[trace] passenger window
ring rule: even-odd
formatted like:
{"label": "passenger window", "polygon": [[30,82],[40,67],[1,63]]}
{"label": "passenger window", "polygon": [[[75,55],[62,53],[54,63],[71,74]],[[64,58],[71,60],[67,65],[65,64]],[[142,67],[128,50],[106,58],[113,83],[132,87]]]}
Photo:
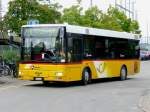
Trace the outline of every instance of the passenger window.
{"label": "passenger window", "polygon": [[84,44],[83,42],[84,48],[83,46],[84,51],[83,49],[83,55],[84,59],[89,59],[93,58],[93,54],[94,50],[93,46],[94,44],[94,39],[90,39],[86,38],[85,40],[84,38]]}
{"label": "passenger window", "polygon": [[82,39],[78,39],[74,38],[73,41],[73,48],[72,57],[73,61],[81,61],[82,57]]}
{"label": "passenger window", "polygon": [[94,55],[95,53],[95,58],[98,59],[108,59],[109,55],[108,52],[109,54],[108,44],[108,40],[103,38],[97,38],[95,41],[95,51]]}

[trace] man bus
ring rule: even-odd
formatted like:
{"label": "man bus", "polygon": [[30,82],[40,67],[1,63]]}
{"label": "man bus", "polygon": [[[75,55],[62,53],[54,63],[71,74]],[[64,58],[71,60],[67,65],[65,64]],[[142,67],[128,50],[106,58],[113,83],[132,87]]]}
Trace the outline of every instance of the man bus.
{"label": "man bus", "polygon": [[120,77],[121,80],[125,80],[127,77],[127,75],[133,75],[139,72],[140,68],[139,51],[139,44],[138,35],[121,32],[100,29],[85,27],[71,25],[57,24],[47,24],[45,25],[28,25],[22,26],[22,36],[21,57],[21,61],[19,65],[19,79],[24,80],[41,81],[45,84],[48,84],[50,82],[56,82],[60,81],[63,82],[80,81],[85,85],[89,83],[92,79],[105,78]]}

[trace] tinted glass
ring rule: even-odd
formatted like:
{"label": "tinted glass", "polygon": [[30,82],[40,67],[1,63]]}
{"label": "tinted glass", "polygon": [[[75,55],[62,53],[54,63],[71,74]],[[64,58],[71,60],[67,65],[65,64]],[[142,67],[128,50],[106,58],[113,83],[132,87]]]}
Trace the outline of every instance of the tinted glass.
{"label": "tinted glass", "polygon": [[68,54],[67,52],[68,56],[68,61],[71,62],[80,62],[82,58],[82,47],[83,45],[82,38],[80,38],[80,36],[76,34],[68,34]]}
{"label": "tinted glass", "polygon": [[59,62],[63,62],[65,61],[64,44],[63,45],[64,38],[61,36],[59,36],[63,34],[60,34],[60,28],[56,27],[38,27],[24,28],[23,32],[24,44],[24,50],[23,56],[24,54],[24,60],[27,61],[31,60],[34,61],[42,61]]}

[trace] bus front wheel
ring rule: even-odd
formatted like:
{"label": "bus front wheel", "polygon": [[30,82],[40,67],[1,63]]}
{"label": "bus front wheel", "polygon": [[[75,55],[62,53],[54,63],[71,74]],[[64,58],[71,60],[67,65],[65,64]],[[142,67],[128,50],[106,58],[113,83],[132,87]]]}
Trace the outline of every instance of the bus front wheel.
{"label": "bus front wheel", "polygon": [[125,66],[124,65],[121,69],[120,74],[120,80],[122,81],[127,79],[127,70]]}
{"label": "bus front wheel", "polygon": [[91,75],[89,70],[88,69],[84,69],[82,73],[82,80],[81,81],[82,85],[86,85],[91,82]]}

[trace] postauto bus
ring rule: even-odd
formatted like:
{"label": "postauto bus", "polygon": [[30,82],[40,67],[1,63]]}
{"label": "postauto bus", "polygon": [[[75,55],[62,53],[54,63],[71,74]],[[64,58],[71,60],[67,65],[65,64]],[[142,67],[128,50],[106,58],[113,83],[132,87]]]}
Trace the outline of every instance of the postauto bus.
{"label": "postauto bus", "polygon": [[89,83],[92,79],[105,78],[120,77],[121,80],[125,80],[128,75],[134,75],[140,71],[140,60],[139,55],[140,51],[139,44],[138,35],[131,34],[123,32],[119,32],[107,30],[78,26],[61,24],[40,24],[38,25],[28,25],[22,26],[22,34],[21,57],[21,61],[19,65],[19,79],[24,80],[38,81],[42,81],[44,84],[48,84],[50,82],[58,82],[58,81],[62,82],[81,81],[85,85]]}

